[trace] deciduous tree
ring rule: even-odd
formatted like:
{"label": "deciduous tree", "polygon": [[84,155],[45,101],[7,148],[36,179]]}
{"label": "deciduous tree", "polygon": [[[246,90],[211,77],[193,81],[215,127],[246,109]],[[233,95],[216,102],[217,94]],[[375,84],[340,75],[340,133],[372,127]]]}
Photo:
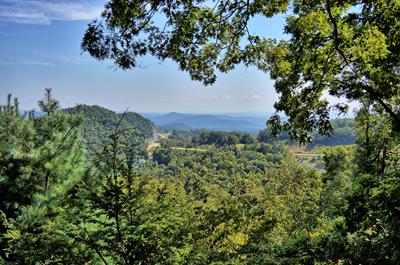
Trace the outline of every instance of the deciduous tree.
{"label": "deciduous tree", "polygon": [[[312,130],[326,135],[332,132],[329,116],[330,111],[335,110],[342,112],[347,109],[347,104],[330,104],[324,97],[325,93],[350,100],[359,100],[366,97],[390,116],[391,122],[400,128],[399,100],[400,76],[400,0],[382,0],[371,1],[357,0],[334,1],[330,0],[315,1],[285,0],[217,0],[161,1],[155,0],[139,1],[111,0],[106,5],[100,21],[95,21],[89,25],[82,42],[82,49],[98,60],[110,59],[120,68],[127,69],[139,66],[139,58],[146,54],[151,54],[160,60],[171,59],[179,64],[180,69],[189,73],[192,79],[201,81],[207,85],[216,82],[216,71],[227,72],[239,64],[252,65],[263,71],[270,73],[271,78],[275,80],[275,88],[280,97],[275,106],[277,113],[269,120],[275,134],[287,129],[292,137],[304,142],[310,141]],[[288,38],[279,40],[266,37],[249,29],[250,20],[260,16],[269,18],[283,13],[286,17],[284,28]],[[280,119],[279,112],[286,114],[287,120]]]}

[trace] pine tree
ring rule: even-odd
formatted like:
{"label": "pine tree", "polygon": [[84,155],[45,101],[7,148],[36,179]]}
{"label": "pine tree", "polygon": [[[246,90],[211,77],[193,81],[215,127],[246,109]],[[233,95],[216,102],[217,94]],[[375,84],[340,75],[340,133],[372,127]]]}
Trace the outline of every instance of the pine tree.
{"label": "pine tree", "polygon": [[41,110],[47,114],[47,115],[51,115],[52,114],[59,109],[59,102],[52,97],[52,91],[50,88],[46,88],[45,91],[44,99],[39,101],[38,104]]}
{"label": "pine tree", "polygon": [[[104,263],[115,264],[179,264],[183,262],[189,251],[190,233],[186,230],[190,225],[190,221],[193,214],[182,184],[179,180],[168,180],[156,177],[142,176],[142,166],[140,162],[142,152],[140,143],[143,139],[136,134],[132,129],[124,126],[120,122],[108,137],[108,141],[103,147],[103,151],[96,156],[94,160],[96,171],[96,183],[87,193],[90,206],[93,214],[86,217],[88,230],[88,237]],[[136,144],[132,144],[132,139],[135,135],[137,139]]]}
{"label": "pine tree", "polygon": [[2,256],[5,262],[22,264],[47,263],[82,264],[86,261],[91,259],[92,252],[74,236],[79,230],[80,222],[76,207],[78,200],[76,191],[87,173],[85,165],[84,149],[77,129],[81,119],[75,116],[69,116],[59,111],[57,102],[52,98],[50,89],[46,89],[46,98],[38,103],[42,109],[47,115],[35,119],[32,114],[28,120],[19,114],[17,99],[12,105],[10,96],[0,115],[0,205],[1,217],[0,244]]}

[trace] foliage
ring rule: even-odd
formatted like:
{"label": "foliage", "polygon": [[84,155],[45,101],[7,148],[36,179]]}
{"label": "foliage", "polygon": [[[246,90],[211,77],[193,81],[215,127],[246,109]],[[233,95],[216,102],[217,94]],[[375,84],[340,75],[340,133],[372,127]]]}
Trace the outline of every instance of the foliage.
{"label": "foliage", "polygon": [[275,136],[274,136],[272,131],[270,127],[268,127],[264,129],[259,131],[257,135],[257,141],[263,143],[269,143],[277,141],[275,140],[289,141],[290,139],[289,135],[286,133],[280,133],[279,135]]}
{"label": "foliage", "polygon": [[211,131],[203,130],[197,135],[192,138],[192,143],[203,145],[210,145],[212,144],[218,147],[233,145],[240,144],[238,143],[245,144],[249,144],[255,141],[250,134],[246,133],[234,132],[227,132]]}
{"label": "foliage", "polygon": [[306,147],[311,148],[315,146],[329,146],[346,145],[350,145],[355,143],[357,138],[356,132],[356,128],[354,119],[335,119],[331,121],[332,127],[333,127],[333,131],[332,135],[328,136],[318,135],[313,136],[313,141]]}
{"label": "foliage", "polygon": [[187,257],[190,247],[191,236],[188,229],[193,214],[187,197],[183,191],[183,186],[177,181],[160,179],[152,177],[141,177],[138,173],[140,166],[139,162],[141,150],[137,146],[133,146],[127,141],[129,132],[118,126],[111,135],[109,144],[105,145],[103,151],[96,157],[95,162],[96,171],[95,184],[88,192],[87,199],[90,204],[86,214],[85,221],[91,228],[88,232],[88,237],[104,263],[119,264],[177,264]]}
{"label": "foliage", "polygon": [[[307,149],[311,149],[317,146],[326,146],[349,145],[355,143],[356,140],[355,123],[354,119],[338,119],[340,118],[331,120],[333,130],[331,135],[327,136],[316,133],[311,133],[312,142],[307,145]],[[277,140],[284,141],[290,144],[292,142],[288,133],[284,132],[280,133],[278,136],[274,136],[271,127],[268,127],[258,132],[257,139],[259,142],[270,143],[277,141]]]}
{"label": "foliage", "polygon": [[[399,217],[400,187],[400,148],[399,138],[388,114],[366,100],[355,120],[357,144],[353,145],[320,148],[315,151],[323,152],[324,169],[320,170],[299,163],[283,142],[253,143],[247,134],[204,131],[186,133],[174,132],[172,141],[178,146],[169,147],[167,138],[163,147],[156,148],[150,158],[146,158],[141,133],[122,121],[117,122],[105,114],[103,122],[109,126],[96,152],[87,155],[85,148],[89,144],[80,137],[83,116],[69,115],[57,109],[58,105],[48,89],[41,105],[47,114],[37,118],[32,114],[20,115],[18,101],[11,98],[0,109],[0,262],[6,264],[305,264],[397,264],[400,256]],[[339,126],[345,130],[353,125],[351,120],[338,120]],[[190,141],[192,146],[179,145]]]}
{"label": "foliage", "polygon": [[358,138],[355,159],[357,163],[354,180],[354,185],[349,198],[350,204],[348,214],[349,230],[353,233],[350,246],[353,252],[352,260],[359,263],[382,264],[395,264],[400,256],[398,233],[394,231],[400,226],[398,212],[395,206],[398,202],[399,178],[399,136],[391,121],[391,118],[380,109],[373,106],[366,100],[356,119],[358,131]]}
{"label": "foliage", "polygon": [[[138,58],[149,53],[160,60],[171,59],[179,64],[180,70],[187,71],[194,80],[199,80],[206,84],[215,83],[217,70],[224,73],[233,69],[237,64],[253,65],[262,71],[268,72],[275,81],[275,89],[280,96],[275,105],[277,113],[269,121],[275,136],[282,130],[288,131],[291,137],[305,143],[311,140],[311,131],[324,135],[332,132],[329,115],[330,110],[347,111],[347,104],[331,104],[324,98],[324,91],[336,97],[343,97],[349,100],[362,100],[366,98],[389,115],[393,123],[400,124],[400,118],[397,106],[400,88],[399,61],[399,16],[400,4],[398,0],[388,1],[361,1],[357,0],[339,1],[281,1],[245,0],[183,1],[130,1],[112,0],[106,5],[100,21],[95,21],[89,25],[82,41],[82,49],[98,60],[111,59],[118,68],[127,69],[138,66]],[[287,38],[279,40],[269,38],[248,29],[252,19],[260,16],[270,18],[283,13],[286,17],[284,28]],[[287,118],[282,120],[278,112],[284,112]]]}
{"label": "foliage", "polygon": [[[220,246],[220,240],[212,243],[202,243],[207,252],[201,254],[213,255],[199,264],[223,261],[229,264],[254,264],[273,263],[280,260],[278,250],[285,245],[288,241],[292,242],[297,237],[303,235],[302,229],[311,226],[318,216],[318,204],[322,185],[321,178],[316,171],[297,164],[292,158],[287,156],[287,151],[281,146],[270,146],[269,152],[262,153],[254,150],[255,146],[245,150],[200,146],[205,149],[190,148],[186,149],[157,149],[154,154],[158,156],[152,158],[158,162],[159,153],[164,154],[168,152],[169,160],[161,166],[156,168],[159,175],[174,179],[181,179],[185,184],[185,190],[191,194],[203,208],[207,209],[212,206],[212,212],[207,214],[211,219],[203,220],[219,230],[212,233],[232,233],[232,229],[236,229],[236,236],[228,236],[232,240],[242,242],[232,250],[226,245],[218,250],[210,248],[214,245]],[[201,243],[203,239],[199,239],[195,244]],[[154,169],[147,173],[151,175]],[[223,253],[228,249],[230,253]],[[196,212],[197,216],[202,213]]]}
{"label": "foliage", "polygon": [[138,141],[143,142],[145,138],[152,138],[154,133],[154,124],[138,114],[133,112],[127,112],[120,114],[118,114],[110,110],[97,106],[78,105],[77,107],[65,109],[64,111],[70,114],[78,114],[83,116],[82,134],[87,144],[87,149],[92,153],[100,152],[103,146],[107,144],[109,135],[110,135],[116,126],[122,127],[128,130],[136,130],[138,133],[133,137],[130,136],[130,144],[135,145]]}
{"label": "foliage", "polygon": [[0,203],[1,220],[0,237],[1,257],[7,262],[22,264],[61,262],[66,263],[82,263],[91,258],[85,251],[86,247],[72,236],[76,231],[79,218],[75,205],[76,188],[87,173],[85,165],[83,144],[79,136],[78,127],[81,121],[79,117],[66,115],[58,109],[58,104],[51,96],[51,90],[46,90],[45,100],[38,102],[46,115],[36,119],[31,113],[28,120],[21,116],[17,110],[18,104],[11,105],[9,100],[7,105],[3,106],[0,115]]}

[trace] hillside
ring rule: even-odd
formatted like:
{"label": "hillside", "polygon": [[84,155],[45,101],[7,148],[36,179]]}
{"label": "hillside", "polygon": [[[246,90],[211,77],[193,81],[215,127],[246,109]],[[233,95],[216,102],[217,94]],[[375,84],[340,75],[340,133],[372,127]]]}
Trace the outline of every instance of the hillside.
{"label": "hillside", "polygon": [[141,138],[152,138],[153,136],[155,126],[151,121],[136,113],[132,112],[118,113],[96,105],[92,106],[84,105],[80,105],[75,107],[65,109],[66,112],[70,114],[75,114],[79,112],[84,118],[82,129],[85,140],[91,147],[94,150],[105,143],[111,132],[118,126],[127,130],[131,130],[135,132],[130,140],[133,141],[138,136]]}
{"label": "hillside", "polygon": [[329,146],[346,145],[350,145],[355,143],[356,139],[356,129],[355,120],[351,118],[344,118],[340,119],[333,119],[332,124],[334,132],[331,136],[327,136],[317,135],[314,138],[313,142],[309,144],[309,147],[320,146]]}
{"label": "hillside", "polygon": [[152,138],[154,133],[155,126],[154,123],[137,113],[133,112],[125,112],[127,113],[117,114],[119,116],[124,116],[124,120],[142,133],[145,137],[146,138]]}

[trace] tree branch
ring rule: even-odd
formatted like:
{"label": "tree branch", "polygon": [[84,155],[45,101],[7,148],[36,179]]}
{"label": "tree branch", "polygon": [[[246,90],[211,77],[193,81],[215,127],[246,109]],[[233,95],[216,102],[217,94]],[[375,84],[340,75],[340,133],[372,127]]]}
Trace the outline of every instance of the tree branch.
{"label": "tree branch", "polygon": [[334,45],[336,50],[340,55],[346,64],[357,78],[357,79],[361,80],[364,85],[365,91],[370,95],[371,99],[378,102],[392,118],[396,122],[400,125],[400,116],[396,113],[393,110],[373,89],[372,87],[363,80],[361,75],[353,68],[350,62],[344,53],[339,46],[340,42],[340,38],[339,38],[337,21],[335,19],[332,14],[331,8],[331,4],[330,0],[326,0],[326,10],[328,14],[330,22],[331,22],[333,27],[333,31]]}

